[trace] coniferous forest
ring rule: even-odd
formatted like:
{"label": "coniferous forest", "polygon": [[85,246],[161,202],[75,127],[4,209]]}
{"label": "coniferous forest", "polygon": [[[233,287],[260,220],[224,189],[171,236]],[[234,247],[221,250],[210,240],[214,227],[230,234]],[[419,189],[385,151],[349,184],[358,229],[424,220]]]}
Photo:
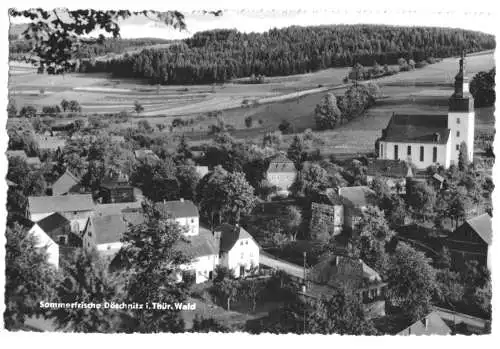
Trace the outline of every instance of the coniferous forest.
{"label": "coniferous forest", "polygon": [[128,77],[145,78],[156,84],[191,84],[223,82],[235,78],[248,77],[252,75],[283,76],[311,72],[326,68],[351,66],[357,63],[364,65],[383,64],[397,64],[398,58],[413,59],[416,63],[431,57],[439,58],[457,55],[464,49],[469,53],[496,48],[494,36],[482,33],[458,29],[423,27],[402,27],[379,25],[335,25],[333,26],[299,27],[290,27],[282,29],[273,29],[264,33],[242,33],[235,30],[219,30],[200,32],[180,44],[160,49],[145,49],[139,53],[128,55],[107,61],[84,61],[80,66],[80,71],[91,72],[111,72],[117,77]]}

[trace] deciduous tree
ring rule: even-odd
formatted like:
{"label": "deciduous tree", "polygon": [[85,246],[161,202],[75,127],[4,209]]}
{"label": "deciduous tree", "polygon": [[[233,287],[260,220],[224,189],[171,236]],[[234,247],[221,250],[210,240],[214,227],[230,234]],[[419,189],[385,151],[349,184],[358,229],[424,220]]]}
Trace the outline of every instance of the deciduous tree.
{"label": "deciduous tree", "polygon": [[387,273],[389,298],[392,305],[397,307],[402,310],[415,321],[427,315],[430,309],[432,297],[438,287],[436,280],[436,272],[430,263],[430,259],[426,257],[424,253],[416,250],[405,243],[399,243],[390,259],[389,267]]}
{"label": "deciduous tree", "polygon": [[315,108],[315,119],[318,130],[333,129],[340,123],[341,119],[341,112],[337,104],[337,99],[333,93],[329,93],[324,96],[320,102]]}

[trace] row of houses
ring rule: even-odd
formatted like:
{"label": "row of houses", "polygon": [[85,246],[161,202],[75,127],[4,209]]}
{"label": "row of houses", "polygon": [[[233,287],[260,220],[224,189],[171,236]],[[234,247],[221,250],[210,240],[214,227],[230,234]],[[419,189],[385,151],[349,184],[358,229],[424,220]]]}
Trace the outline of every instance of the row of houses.
{"label": "row of houses", "polygon": [[[49,259],[54,266],[59,266],[60,249],[83,248],[87,250],[97,250],[100,255],[111,263],[116,254],[123,245],[122,239],[129,226],[144,223],[144,217],[140,202],[131,202],[102,204],[93,201],[91,194],[70,194],[52,196],[28,197],[27,217],[29,221],[29,231],[37,237],[40,245],[48,248]],[[182,199],[177,201],[168,201],[154,204],[156,208],[165,219],[172,219],[183,228],[183,239],[175,246],[192,258],[191,263],[183,267],[187,272],[192,273],[197,283],[205,281],[212,278],[216,265],[222,265],[232,270],[236,277],[244,276],[255,267],[259,267],[259,245],[243,227],[225,224],[211,231],[199,223],[199,211],[192,201]]]}

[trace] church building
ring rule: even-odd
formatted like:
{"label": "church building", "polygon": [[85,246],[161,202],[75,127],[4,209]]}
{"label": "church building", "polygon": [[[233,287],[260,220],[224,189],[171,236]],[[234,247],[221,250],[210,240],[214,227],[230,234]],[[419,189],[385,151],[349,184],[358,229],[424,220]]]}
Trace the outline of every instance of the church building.
{"label": "church building", "polygon": [[468,80],[465,74],[464,62],[465,58],[463,53],[459,65],[459,71],[455,78],[454,91],[449,100],[449,109],[447,115],[409,114],[393,114],[388,126],[384,129],[378,143],[379,159],[398,160],[404,160],[412,163],[419,169],[424,169],[431,165],[441,165],[447,168],[453,164],[458,164],[460,144],[465,143],[469,161],[473,161],[475,115],[473,98],[469,91]]}

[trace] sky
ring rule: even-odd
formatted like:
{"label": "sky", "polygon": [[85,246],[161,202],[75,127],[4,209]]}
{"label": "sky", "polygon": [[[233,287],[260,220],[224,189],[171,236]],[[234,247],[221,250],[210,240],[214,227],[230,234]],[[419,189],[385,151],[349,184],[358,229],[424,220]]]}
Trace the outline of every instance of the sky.
{"label": "sky", "polygon": [[[122,38],[129,38],[150,37],[166,39],[184,39],[199,31],[217,29],[236,29],[243,32],[263,32],[273,28],[281,28],[296,25],[300,26],[363,23],[367,24],[416,25],[451,27],[475,30],[491,33],[495,33],[495,22],[493,14],[486,11],[475,11],[463,8],[450,10],[428,9],[413,10],[393,8],[379,9],[364,8],[360,9],[351,8],[339,9],[307,9],[236,9],[224,10],[223,15],[218,17],[205,14],[200,11],[183,11],[187,25],[187,30],[182,32],[168,27],[162,23],[155,22],[142,16],[131,18],[120,22]],[[20,19],[14,19],[11,23],[18,23]]]}

